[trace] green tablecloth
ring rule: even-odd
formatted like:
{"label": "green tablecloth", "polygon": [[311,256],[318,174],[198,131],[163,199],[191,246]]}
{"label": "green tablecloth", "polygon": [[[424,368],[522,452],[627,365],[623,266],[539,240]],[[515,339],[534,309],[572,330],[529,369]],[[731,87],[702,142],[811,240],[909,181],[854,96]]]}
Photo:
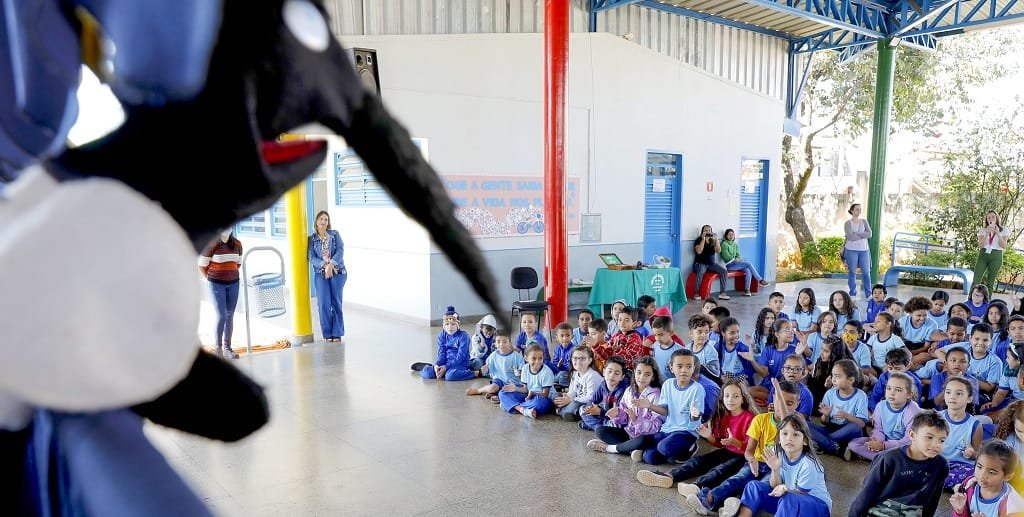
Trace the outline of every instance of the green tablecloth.
{"label": "green tablecloth", "polygon": [[659,307],[670,304],[673,314],[681,309],[687,301],[681,275],[679,268],[632,270],[612,270],[601,268],[596,270],[589,300],[589,306],[598,316],[603,314],[603,305],[609,305],[620,299],[625,299],[632,307],[640,296],[645,294],[653,296]]}

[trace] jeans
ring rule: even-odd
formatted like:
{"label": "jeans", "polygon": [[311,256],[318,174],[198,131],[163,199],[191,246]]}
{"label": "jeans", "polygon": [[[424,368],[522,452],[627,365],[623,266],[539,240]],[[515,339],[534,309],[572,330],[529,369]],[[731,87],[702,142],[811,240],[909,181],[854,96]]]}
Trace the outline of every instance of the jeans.
{"label": "jeans", "polygon": [[676,483],[696,476],[700,476],[692,483],[701,487],[713,487],[738,472],[745,463],[744,456],[724,448],[720,448],[703,455],[693,457],[669,472]]}
{"label": "jeans", "polygon": [[974,269],[973,281],[970,289],[973,290],[974,286],[980,283],[987,285],[990,293],[994,293],[996,278],[1003,262],[1003,250],[993,250],[987,254],[984,249],[981,249]]}
{"label": "jeans", "polygon": [[749,292],[752,281],[756,281],[760,282],[762,278],[751,263],[742,259],[738,258],[727,264],[727,271],[745,271],[745,290]]}
{"label": "jeans", "polygon": [[[750,469],[749,463],[745,463],[735,474],[723,481],[716,487],[710,489],[709,493],[711,497],[711,508],[718,508],[729,497],[737,496],[743,493],[745,486],[759,477],[767,477],[771,471],[765,463],[758,463],[758,476],[755,476]],[[707,495],[702,491],[700,497],[704,498]]]}
{"label": "jeans", "polygon": [[861,269],[863,289],[866,297],[869,297],[872,289],[871,274],[871,262],[869,250],[859,251],[846,249],[843,255],[843,259],[847,266],[848,270],[848,282],[849,292],[852,296],[856,296],[856,271],[858,267]]}
{"label": "jeans", "polygon": [[612,445],[616,445],[617,452],[621,454],[628,454],[635,450],[642,450],[649,447],[653,447],[658,444],[653,435],[643,435],[631,438],[624,428],[608,426],[598,426],[595,430],[598,439],[607,444]]}
{"label": "jeans", "polygon": [[[475,373],[471,370],[455,368],[450,368],[445,371],[444,380],[449,381],[457,381],[470,380],[475,378]],[[421,378],[430,380],[437,379],[433,366],[433,364],[420,371]]]}
{"label": "jeans", "polygon": [[217,319],[215,337],[215,346],[219,349],[223,347],[231,348],[233,328],[233,316],[237,303],[239,292],[239,282],[224,284],[210,281],[209,283],[214,304],[217,315]]}
{"label": "jeans", "polygon": [[697,436],[687,431],[676,431],[671,433],[659,432],[651,436],[652,440],[644,444],[643,462],[652,465],[656,465],[689,459],[697,449]]}
{"label": "jeans", "polygon": [[329,279],[325,278],[322,272],[317,272],[315,276],[315,283],[321,327],[324,339],[340,338],[345,336],[344,320],[342,309],[342,292],[347,279],[347,273],[335,274]]}
{"label": "jeans", "polygon": [[769,494],[774,489],[769,483],[762,481],[755,481],[748,484],[744,489],[741,501],[742,505],[752,510],[753,515],[759,515],[762,511],[775,515],[790,517],[826,517],[830,515],[830,507],[824,501],[808,494],[803,494],[788,492],[781,497],[774,497]]}
{"label": "jeans", "polygon": [[695,289],[697,296],[701,296],[701,291],[702,281],[705,274],[709,270],[718,274],[721,294],[727,292],[727,270],[716,264],[710,264],[694,263],[694,270],[696,277]]}
{"label": "jeans", "polygon": [[840,447],[846,445],[855,438],[863,437],[863,430],[861,426],[851,422],[841,425],[831,423],[824,425],[810,423],[809,428],[812,440],[825,452],[833,454],[838,454]]}
{"label": "jeans", "polygon": [[555,409],[556,414],[566,421],[572,422],[576,422],[580,420],[579,410],[583,405],[583,403],[574,400],[565,406]]}

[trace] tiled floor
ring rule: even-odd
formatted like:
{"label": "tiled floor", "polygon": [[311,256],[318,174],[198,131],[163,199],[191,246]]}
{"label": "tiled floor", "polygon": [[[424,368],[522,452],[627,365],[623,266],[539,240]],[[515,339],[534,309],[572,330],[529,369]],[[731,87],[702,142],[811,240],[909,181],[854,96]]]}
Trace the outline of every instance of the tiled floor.
{"label": "tiled floor", "polygon": [[[271,424],[239,444],[221,444],[149,425],[146,432],[214,511],[224,515],[532,515],[689,515],[675,491],[643,487],[633,477],[639,466],[626,457],[598,454],[584,448],[593,435],[548,415],[535,421],[503,413],[489,402],[464,396],[463,389],[480,381],[452,383],[424,381],[407,369],[412,361],[432,359],[437,330],[394,322],[386,318],[353,311],[347,314],[348,335],[344,344],[319,343],[304,348],[244,357],[235,364],[266,386],[272,408]],[[867,470],[867,462],[848,464],[832,457],[824,460],[836,515],[845,515]],[[728,305],[745,325],[768,299],[765,293],[753,298],[735,297]],[[822,298],[845,284],[838,281],[779,284],[790,303],[799,288],[811,284]],[[933,291],[903,286],[892,293],[902,298]],[[688,316],[700,308],[691,302],[680,316]],[[939,515],[949,514],[948,504],[942,502]]]}

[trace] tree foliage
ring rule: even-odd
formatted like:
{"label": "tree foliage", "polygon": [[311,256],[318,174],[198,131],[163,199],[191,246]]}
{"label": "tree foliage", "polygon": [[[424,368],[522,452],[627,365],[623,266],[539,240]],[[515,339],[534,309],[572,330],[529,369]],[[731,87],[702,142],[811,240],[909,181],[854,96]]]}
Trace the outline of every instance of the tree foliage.
{"label": "tree foliage", "polygon": [[[937,127],[957,124],[957,114],[972,103],[970,88],[1005,76],[1013,70],[1001,58],[1009,49],[1022,48],[1011,34],[998,31],[989,31],[942,39],[938,51],[931,53],[903,47],[897,49],[894,77],[891,131],[934,131]],[[783,141],[784,192],[786,207],[785,218],[792,228],[801,248],[814,238],[804,219],[802,200],[806,186],[815,169],[813,141],[818,135],[827,131],[850,138],[856,138],[871,130],[874,104],[877,61],[877,49],[872,48],[849,62],[841,63],[837,52],[818,52],[812,61],[798,115],[803,127],[799,141],[787,135]]]}
{"label": "tree foliage", "polygon": [[978,116],[976,121],[956,128],[944,155],[942,176],[932,179],[941,190],[937,200],[929,204],[921,203],[919,209],[924,218],[923,228],[930,233],[955,237],[970,248],[974,247],[976,236],[986,210],[995,210],[1011,232],[1010,243],[1016,241],[1024,228],[1024,139],[1024,114],[1018,104],[1013,109],[989,110]]}

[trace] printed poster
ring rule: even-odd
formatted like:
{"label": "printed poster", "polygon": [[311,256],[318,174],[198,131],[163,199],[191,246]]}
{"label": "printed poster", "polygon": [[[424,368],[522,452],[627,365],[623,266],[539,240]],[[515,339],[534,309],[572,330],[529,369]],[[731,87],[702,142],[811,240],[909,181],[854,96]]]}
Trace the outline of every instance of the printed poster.
{"label": "printed poster", "polygon": [[[450,196],[457,206],[456,217],[474,236],[485,237],[536,236],[543,235],[545,226],[543,217],[544,185],[542,177],[520,176],[486,176],[446,175],[442,177]],[[580,177],[567,177],[565,198],[566,206],[566,228],[569,233],[579,233],[580,217]]]}

